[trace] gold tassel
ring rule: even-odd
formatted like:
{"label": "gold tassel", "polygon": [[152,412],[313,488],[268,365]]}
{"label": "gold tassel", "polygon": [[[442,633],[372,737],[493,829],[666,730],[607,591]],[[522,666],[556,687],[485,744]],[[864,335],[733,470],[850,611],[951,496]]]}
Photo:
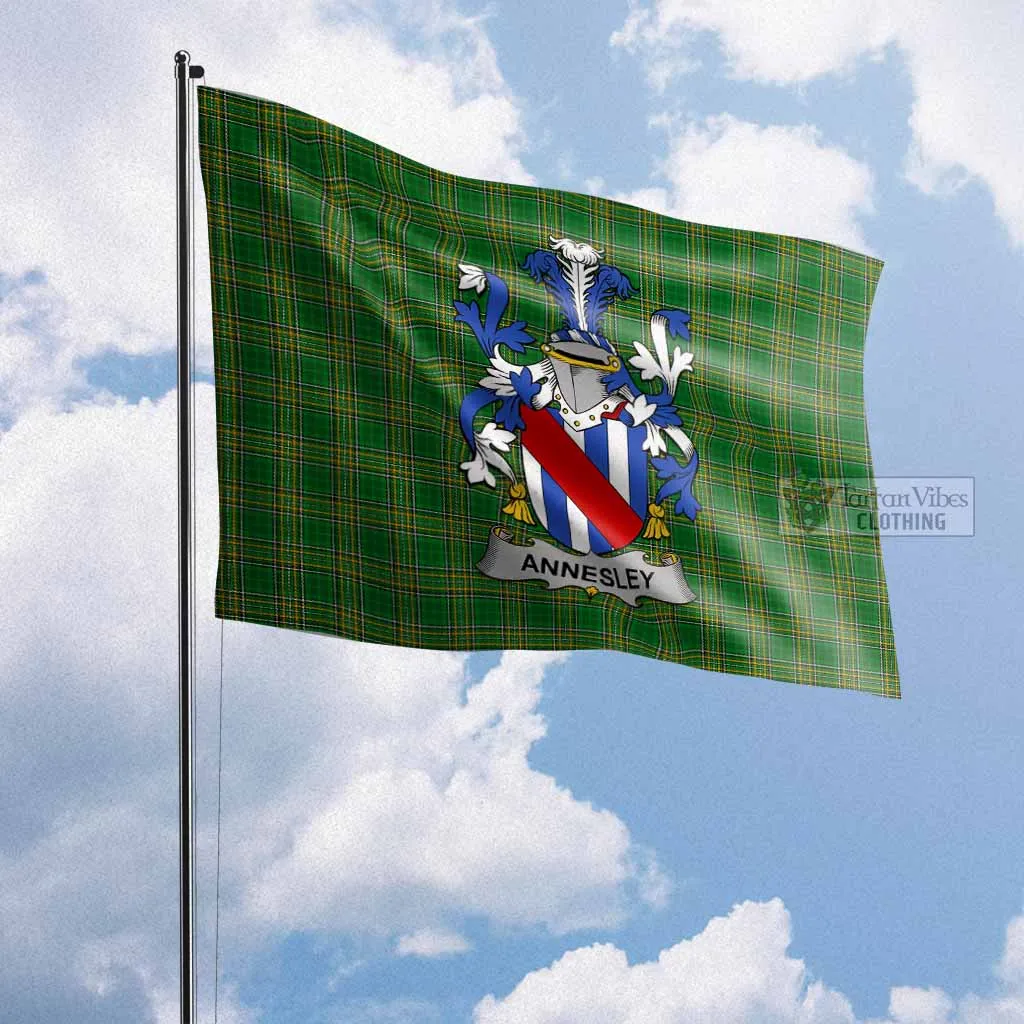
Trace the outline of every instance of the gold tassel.
{"label": "gold tassel", "polygon": [[516,521],[525,523],[527,525],[534,525],[534,520],[528,504],[525,500],[526,490],[524,485],[517,482],[510,487],[510,501],[501,511],[514,517]]}
{"label": "gold tassel", "polygon": [[665,512],[662,506],[657,504],[651,503],[648,508],[649,516],[643,535],[644,539],[649,539],[660,540],[669,538],[670,534],[667,526],[664,521],[665,517]]}

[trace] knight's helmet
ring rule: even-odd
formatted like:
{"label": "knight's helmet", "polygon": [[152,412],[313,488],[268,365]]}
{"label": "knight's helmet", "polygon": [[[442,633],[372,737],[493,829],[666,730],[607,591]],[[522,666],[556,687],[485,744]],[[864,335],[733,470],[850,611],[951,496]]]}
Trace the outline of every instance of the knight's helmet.
{"label": "knight's helmet", "polygon": [[551,365],[563,400],[577,413],[592,409],[607,398],[609,390],[603,379],[621,369],[622,363],[613,346],[601,332],[601,321],[611,302],[618,297],[627,297],[635,291],[628,278],[615,267],[601,262],[602,252],[585,243],[577,243],[565,238],[551,238],[551,250],[537,250],[526,257],[524,265],[536,281],[543,283],[558,301],[565,318],[565,327],[552,333],[541,348]]}

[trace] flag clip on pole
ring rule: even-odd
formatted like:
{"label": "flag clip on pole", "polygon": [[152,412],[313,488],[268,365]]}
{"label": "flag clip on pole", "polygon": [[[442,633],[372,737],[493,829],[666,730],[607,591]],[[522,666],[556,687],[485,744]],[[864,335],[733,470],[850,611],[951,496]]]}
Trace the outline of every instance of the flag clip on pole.
{"label": "flag clip on pole", "polygon": [[203,76],[203,68],[191,65],[189,52],[182,50],[175,53],[176,103],[177,263],[178,531],[179,686],[180,926],[180,992],[181,1024],[195,1024],[194,909],[194,794],[193,771],[192,604],[191,385],[191,184],[189,171],[190,113],[188,87],[189,79]]}

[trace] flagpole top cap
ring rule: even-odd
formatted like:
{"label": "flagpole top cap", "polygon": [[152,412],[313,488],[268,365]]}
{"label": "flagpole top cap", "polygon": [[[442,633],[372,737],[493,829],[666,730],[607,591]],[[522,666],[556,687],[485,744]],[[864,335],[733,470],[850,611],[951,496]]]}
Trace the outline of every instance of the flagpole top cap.
{"label": "flagpole top cap", "polygon": [[186,50],[180,50],[175,53],[174,58],[176,64],[182,64],[187,63],[191,60],[190,53]]}

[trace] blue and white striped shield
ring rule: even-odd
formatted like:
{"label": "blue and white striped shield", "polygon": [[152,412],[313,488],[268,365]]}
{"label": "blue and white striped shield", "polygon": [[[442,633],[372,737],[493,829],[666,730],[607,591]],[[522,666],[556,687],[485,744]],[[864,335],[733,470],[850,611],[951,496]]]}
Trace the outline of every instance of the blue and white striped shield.
{"label": "blue and white striped shield", "polygon": [[522,453],[525,478],[533,511],[551,536],[574,551],[602,554],[627,546],[641,533],[648,508],[648,454],[642,447],[648,433],[644,426],[628,426],[617,417],[624,403],[615,408],[611,409],[593,423],[574,425],[572,412],[565,416],[554,408],[524,411],[526,426],[522,433]]}

